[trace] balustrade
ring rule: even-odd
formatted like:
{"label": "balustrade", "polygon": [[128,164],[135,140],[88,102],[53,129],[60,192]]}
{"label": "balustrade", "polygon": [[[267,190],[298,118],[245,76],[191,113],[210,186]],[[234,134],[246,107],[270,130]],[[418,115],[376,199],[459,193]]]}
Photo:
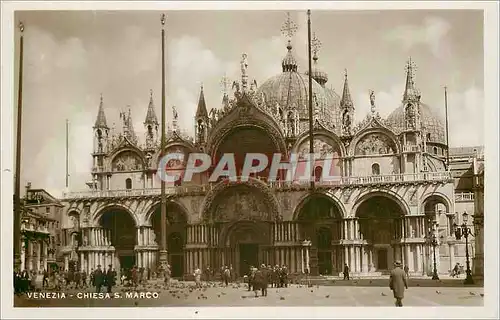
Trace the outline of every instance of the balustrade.
{"label": "balustrade", "polygon": [[458,202],[473,202],[474,200],[474,193],[470,192],[465,192],[463,193],[456,193],[455,196],[455,201]]}
{"label": "balustrade", "polygon": [[[426,173],[404,174],[380,175],[363,176],[337,177],[327,181],[319,181],[314,184],[321,186],[359,185],[409,182],[449,180],[451,177],[451,172],[424,172]],[[96,190],[77,192],[68,192],[63,194],[63,197],[67,199],[92,198],[121,197],[146,196],[151,195],[160,195],[162,189],[158,188],[147,188],[145,189],[115,190]],[[207,184],[205,185],[166,187],[166,194],[170,195],[196,192],[205,193],[213,189],[214,184]],[[280,181],[268,182],[264,179],[259,179],[273,188],[289,188],[295,186],[309,186],[310,181]],[[473,201],[468,199],[473,199],[473,196],[468,196],[463,195],[463,201]]]}

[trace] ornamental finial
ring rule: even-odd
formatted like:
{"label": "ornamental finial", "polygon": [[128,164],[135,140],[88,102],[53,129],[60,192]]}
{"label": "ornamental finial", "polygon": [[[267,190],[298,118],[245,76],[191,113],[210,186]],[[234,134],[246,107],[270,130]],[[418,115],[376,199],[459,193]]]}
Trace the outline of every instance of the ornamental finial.
{"label": "ornamental finial", "polygon": [[164,26],[166,21],[166,17],[165,14],[162,14],[161,17],[161,22],[162,26]]}
{"label": "ornamental finial", "polygon": [[20,22],[19,25],[19,29],[21,33],[24,32],[24,26],[23,22]]}
{"label": "ornamental finial", "polygon": [[317,55],[322,45],[321,41],[316,37],[316,33],[313,33],[313,39],[311,41],[311,46],[313,50],[312,50],[315,56]]}
{"label": "ornamental finial", "polygon": [[281,29],[282,34],[289,38],[289,39],[297,32],[298,28],[298,27],[294,21],[291,18],[290,12],[287,12],[287,18],[284,23]]}

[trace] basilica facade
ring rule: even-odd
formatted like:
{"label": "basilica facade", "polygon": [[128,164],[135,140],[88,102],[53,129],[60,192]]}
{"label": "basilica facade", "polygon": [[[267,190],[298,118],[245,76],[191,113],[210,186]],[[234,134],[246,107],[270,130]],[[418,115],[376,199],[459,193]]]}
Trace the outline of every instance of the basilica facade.
{"label": "basilica facade", "polygon": [[[456,210],[456,186],[447,162],[447,145],[444,125],[416,87],[413,63],[409,61],[400,105],[385,119],[378,114],[375,94],[367,95],[372,109],[360,123],[354,121],[355,106],[351,98],[347,72],[340,95],[325,86],[329,77],[321,68],[315,53],[312,73],[313,131],[314,151],[317,157],[313,168],[314,188],[309,182],[268,179],[269,168],[250,177],[248,181],[208,181],[213,167],[207,172],[196,174],[191,182],[180,180],[167,185],[167,245],[168,259],[175,277],[191,274],[195,268],[230,266],[242,277],[252,264],[286,265],[291,273],[309,272],[314,275],[339,275],[346,263],[354,275],[381,275],[391,269],[394,261],[399,260],[415,275],[425,275],[432,272],[435,257],[439,273],[448,273],[456,262],[464,262],[464,251],[456,249],[453,225],[462,223],[462,214]],[[87,192],[66,192],[64,199],[63,233],[65,265],[88,271],[99,265],[113,265],[117,270],[135,265],[155,270],[158,266],[161,234],[160,203],[160,181],[156,175],[159,160],[164,153],[193,153],[202,152],[210,155],[214,164],[226,153],[234,154],[237,169],[247,153],[280,154],[285,163],[291,153],[299,154],[299,163],[309,151],[308,74],[299,68],[290,42],[281,63],[283,72],[259,84],[249,79],[248,63],[244,54],[241,63],[241,79],[233,83],[231,92],[224,94],[221,106],[208,111],[202,87],[199,97],[194,138],[183,134],[177,123],[177,110],[172,116],[173,126],[168,131],[165,151],[160,148],[160,127],[151,95],[144,122],[146,137],[138,137],[133,128],[131,111],[120,114],[124,127],[118,133],[108,126],[102,96],[94,128],[93,166]],[[186,162],[171,161],[166,168],[182,175]],[[323,181],[322,174],[325,169],[339,178],[332,181]],[[437,248],[431,245],[431,239],[437,239]]]}

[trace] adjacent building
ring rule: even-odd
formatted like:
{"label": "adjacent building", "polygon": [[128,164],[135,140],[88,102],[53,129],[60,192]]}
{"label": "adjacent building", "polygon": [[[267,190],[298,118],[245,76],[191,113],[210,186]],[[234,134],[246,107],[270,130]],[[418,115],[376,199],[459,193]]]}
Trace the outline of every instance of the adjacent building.
{"label": "adjacent building", "polygon": [[32,189],[30,182],[26,187],[26,195],[22,202],[21,219],[21,270],[33,270],[37,272],[58,267],[58,249],[60,246],[60,236],[61,224],[60,224],[63,206],[60,201],[55,198],[46,191],[42,189]]}

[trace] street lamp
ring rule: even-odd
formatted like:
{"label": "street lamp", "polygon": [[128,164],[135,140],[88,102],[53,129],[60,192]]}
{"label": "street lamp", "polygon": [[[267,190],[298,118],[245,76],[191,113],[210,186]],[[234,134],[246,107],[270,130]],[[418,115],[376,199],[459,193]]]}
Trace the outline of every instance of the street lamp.
{"label": "street lamp", "polygon": [[[435,231],[434,227],[429,231],[429,242],[433,249],[433,271],[432,280],[439,280],[439,278],[437,270],[436,251],[436,247],[439,245],[438,240],[434,231]],[[435,225],[436,221],[433,221],[434,226]]]}
{"label": "street lamp", "polygon": [[464,282],[464,284],[474,284],[474,281],[472,277],[472,274],[470,266],[470,260],[468,246],[468,241],[469,235],[470,235],[474,236],[472,232],[470,227],[468,227],[467,223],[469,215],[464,210],[463,217],[463,222],[459,227],[455,222],[454,224],[455,232],[455,236],[457,240],[461,240],[462,236],[465,238],[466,254],[466,278]]}

